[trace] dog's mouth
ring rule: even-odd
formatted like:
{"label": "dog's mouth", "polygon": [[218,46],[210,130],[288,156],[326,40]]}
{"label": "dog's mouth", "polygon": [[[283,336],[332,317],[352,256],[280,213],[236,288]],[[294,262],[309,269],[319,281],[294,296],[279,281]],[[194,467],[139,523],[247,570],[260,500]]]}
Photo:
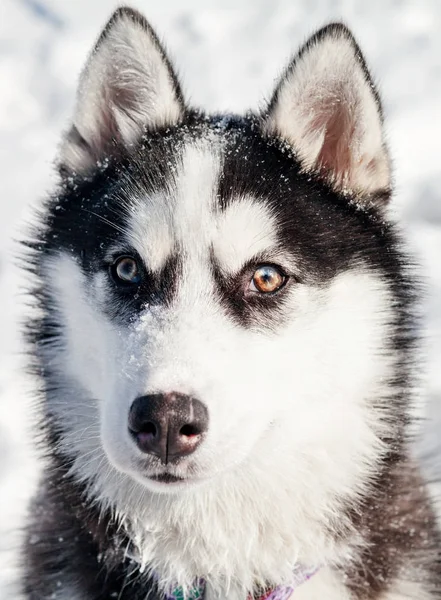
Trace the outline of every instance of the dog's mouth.
{"label": "dog's mouth", "polygon": [[160,461],[151,461],[149,465],[138,461],[130,471],[136,478],[148,486],[150,481],[152,488],[159,491],[168,489],[169,487],[170,491],[187,488],[204,481],[208,478],[200,473],[193,464],[187,465],[184,460],[179,465],[172,465],[156,464]]}
{"label": "dog's mouth", "polygon": [[179,477],[170,473],[161,473],[163,474],[151,475],[150,474],[149,478],[154,481],[167,484],[180,483],[184,482],[186,479],[182,477]]}

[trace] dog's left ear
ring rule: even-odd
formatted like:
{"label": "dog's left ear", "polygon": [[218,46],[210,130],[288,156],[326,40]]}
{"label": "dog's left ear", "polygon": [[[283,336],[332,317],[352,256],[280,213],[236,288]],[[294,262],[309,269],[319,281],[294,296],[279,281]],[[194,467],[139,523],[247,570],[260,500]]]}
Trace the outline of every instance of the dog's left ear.
{"label": "dog's left ear", "polygon": [[391,182],[389,158],[384,139],[382,111],[380,101],[361,52],[350,31],[343,24],[331,24],[318,31],[304,46],[293,60],[278,85],[264,117],[264,128],[266,133],[281,137],[293,147],[305,169],[318,172],[340,190],[381,205],[389,199]]}
{"label": "dog's left ear", "polygon": [[129,8],[118,8],[104,29],[89,59],[81,76],[72,126],[62,144],[59,163],[61,173],[86,175],[107,158],[137,141],[145,131],[175,125],[184,118],[185,108],[179,83],[163,48],[151,27],[141,14]]}

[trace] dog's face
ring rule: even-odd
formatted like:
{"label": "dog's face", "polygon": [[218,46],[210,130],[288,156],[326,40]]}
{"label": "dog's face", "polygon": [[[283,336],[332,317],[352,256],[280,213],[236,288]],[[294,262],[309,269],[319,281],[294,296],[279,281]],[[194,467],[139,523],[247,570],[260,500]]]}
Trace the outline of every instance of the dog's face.
{"label": "dog's face", "polygon": [[62,389],[49,404],[62,451],[75,458],[78,476],[104,484],[120,472],[147,490],[182,494],[197,484],[234,476],[238,494],[245,479],[257,492],[262,474],[275,484],[295,491],[331,512],[334,500],[358,492],[382,451],[380,440],[388,398],[386,382],[392,372],[393,292],[389,283],[396,259],[384,250],[390,234],[381,219],[390,184],[379,102],[356,44],[343,26],[331,26],[313,37],[292,62],[264,113],[247,118],[206,117],[186,109],[174,74],[154,34],[138,14],[120,10],[108,25],[83,74],[74,124],[64,142],[60,161],[65,187],[50,209],[42,265],[47,310],[45,327],[55,327],[56,334],[42,349],[49,376]]}

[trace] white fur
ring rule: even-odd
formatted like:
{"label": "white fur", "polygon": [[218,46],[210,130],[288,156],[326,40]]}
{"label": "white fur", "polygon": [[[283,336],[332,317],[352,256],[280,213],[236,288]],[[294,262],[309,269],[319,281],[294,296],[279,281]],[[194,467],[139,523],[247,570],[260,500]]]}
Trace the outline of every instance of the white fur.
{"label": "white fur", "polygon": [[271,251],[273,256],[277,254],[277,241],[275,219],[263,203],[257,203],[251,198],[241,198],[232,203],[217,219],[217,233],[213,243],[214,254],[223,270],[227,273],[237,273],[246,262],[265,252]]}
{"label": "white fur", "polygon": [[71,170],[79,173],[86,172],[99,161],[104,162],[113,136],[127,146],[140,137],[146,127],[155,127],[177,123],[182,116],[182,107],[177,97],[171,74],[166,64],[156,41],[142,23],[122,12],[108,30],[105,39],[100,42],[88,61],[80,81],[74,118],[74,126],[87,143],[87,147],[79,143],[75,137],[67,136],[61,149],[61,162]]}
{"label": "white fur", "polygon": [[[160,223],[174,223],[164,248],[177,245],[185,265],[175,303],[169,308],[146,308],[138,321],[123,329],[108,320],[101,308],[108,302],[106,275],[87,280],[72,258],[64,254],[46,264],[46,274],[64,332],[60,343],[46,352],[66,391],[50,400],[64,430],[62,450],[74,458],[75,477],[89,482],[91,496],[112,507],[139,547],[137,559],[157,572],[164,584],[174,581],[187,586],[201,574],[215,590],[250,589],[257,580],[277,585],[288,581],[296,564],[319,565],[338,559],[344,549],[325,532],[347,526],[341,512],[342,501],[355,499],[362,492],[382,453],[379,434],[387,424],[379,418],[378,405],[383,414],[388,404],[388,391],[384,384],[393,369],[393,358],[382,351],[389,336],[390,298],[385,282],[361,266],[338,276],[327,288],[297,284],[291,287],[286,314],[289,321],[275,331],[242,329],[220,306],[209,266],[211,247],[225,266],[233,270],[256,253],[255,242],[272,262],[275,236],[273,216],[251,199],[238,198],[223,216],[216,213],[213,201],[219,169],[219,149],[188,142],[171,196],[176,200],[165,203],[157,196],[146,199],[128,237],[147,264],[151,257],[146,245],[151,218]],[[145,474],[158,472],[136,448],[127,431],[127,416],[131,403],[139,394],[171,390],[197,395],[208,407],[211,423],[207,438],[194,455],[175,468],[175,474],[190,477],[189,483],[172,487],[150,481]],[[249,238],[237,227],[224,227],[234,215],[246,215],[253,233]],[[357,532],[352,532],[352,543],[357,544]],[[238,252],[232,261],[231,246]]]}
{"label": "white fur", "polygon": [[[306,169],[326,167],[334,183],[345,189],[365,194],[388,188],[390,181],[389,162],[384,142],[381,118],[371,85],[367,79],[357,56],[352,42],[344,32],[330,34],[312,45],[297,59],[280,84],[277,100],[266,122],[267,133],[279,135],[291,144],[302,160]],[[322,164],[324,155],[326,164]]]}

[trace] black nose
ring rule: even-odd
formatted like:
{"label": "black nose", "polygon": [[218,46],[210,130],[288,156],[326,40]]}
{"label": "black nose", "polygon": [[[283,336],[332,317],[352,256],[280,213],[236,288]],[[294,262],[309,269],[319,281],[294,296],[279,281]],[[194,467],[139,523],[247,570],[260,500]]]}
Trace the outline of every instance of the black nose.
{"label": "black nose", "polygon": [[189,396],[177,393],[169,393],[167,394],[153,394],[139,397],[134,400],[129,412],[129,429],[139,448],[143,452],[157,456],[166,464],[177,460],[194,452],[201,442],[208,428],[208,411],[204,404],[198,400]]}

